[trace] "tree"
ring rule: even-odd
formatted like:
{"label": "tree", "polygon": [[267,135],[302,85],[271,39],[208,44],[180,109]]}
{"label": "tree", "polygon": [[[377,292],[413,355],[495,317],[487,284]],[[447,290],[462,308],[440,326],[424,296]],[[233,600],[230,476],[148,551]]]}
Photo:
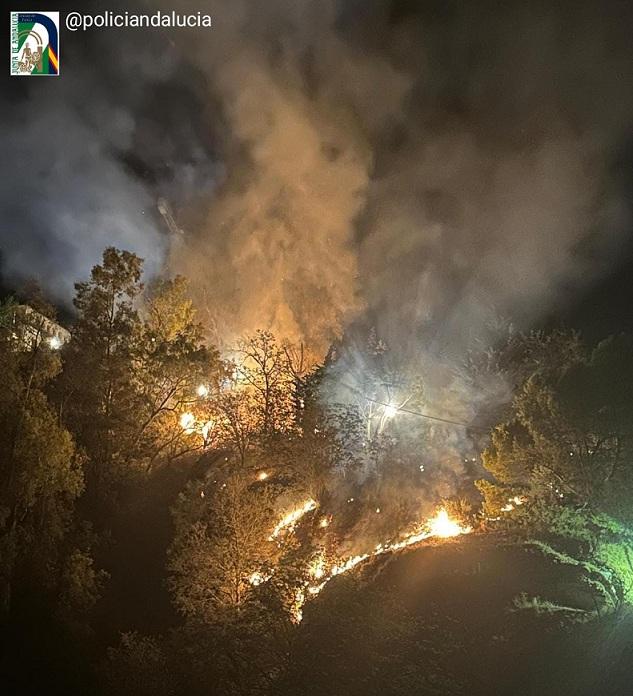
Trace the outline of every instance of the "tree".
{"label": "tree", "polygon": [[472,394],[479,395],[477,418],[479,423],[490,428],[503,419],[514,396],[531,377],[550,383],[557,383],[566,372],[587,359],[586,352],[578,333],[559,329],[549,332],[534,330],[526,333],[517,331],[513,325],[508,324],[495,329],[502,337],[492,346],[477,346],[468,353],[461,370],[463,380]]}
{"label": "tree", "polygon": [[[9,608],[15,578],[21,576],[41,589],[54,587],[63,563],[61,543],[71,524],[74,502],[83,490],[83,457],[76,447],[71,435],[61,424],[44,391],[60,369],[60,358],[39,335],[27,346],[15,342],[14,335],[21,333],[18,315],[12,315],[14,320],[0,324],[0,366],[3,376],[3,388],[0,393],[0,459],[1,465],[0,508],[0,563],[3,585],[3,605]],[[4,306],[0,315],[12,314],[12,308]]]}
{"label": "tree", "polygon": [[[535,373],[520,387],[513,401],[510,418],[493,430],[491,446],[483,453],[483,464],[499,483],[532,499],[544,499],[611,510],[627,518],[633,511],[624,493],[630,491],[633,484],[633,474],[625,464],[633,453],[633,428],[631,418],[633,414],[627,394],[633,383],[633,374],[630,363],[631,340],[622,338],[606,342],[597,347],[587,359],[554,378],[545,378]],[[496,515],[494,508],[487,511]]]}
{"label": "tree", "polygon": [[[151,287],[144,308],[144,316],[135,364],[134,383],[139,395],[139,407],[135,417],[135,430],[131,455],[147,469],[151,469],[159,458],[164,462],[169,462],[188,453],[202,448],[205,444],[210,426],[208,402],[218,391],[223,372],[217,351],[205,346],[202,327],[196,320],[196,313],[187,294],[187,283],[183,277],[159,281]],[[183,413],[191,413],[192,427],[182,427]]]}
{"label": "tree", "polygon": [[165,651],[164,641],[156,638],[141,635],[135,632],[126,632],[121,635],[118,647],[108,649],[108,660],[105,670],[106,693],[116,696],[124,693],[128,696],[176,696],[176,679]]}
{"label": "tree", "polygon": [[292,535],[282,540],[273,540],[271,534],[277,520],[274,512],[275,488],[238,472],[222,482],[209,476],[205,485],[191,483],[173,508],[176,534],[169,552],[170,587],[176,606],[185,617],[185,624],[171,635],[171,652],[179,657],[185,677],[181,692],[193,694],[213,692],[249,695],[268,694],[287,665],[290,644],[295,631],[294,616],[298,590],[307,585],[311,546],[297,543]]}
{"label": "tree", "polygon": [[529,547],[538,549],[560,563],[575,567],[584,574],[586,584],[595,591],[598,610],[603,603],[614,609],[627,598],[633,579],[633,536],[629,531],[633,510],[630,500],[633,489],[633,471],[628,464],[633,456],[633,413],[628,395],[633,387],[632,346],[630,338],[621,337],[601,344],[589,355],[560,371],[544,369],[532,374],[516,392],[509,418],[493,430],[490,446],[483,453],[482,462],[494,479],[478,482],[484,501],[483,515],[489,524],[500,524],[519,532]]}
{"label": "tree", "polygon": [[285,432],[293,426],[295,409],[294,393],[295,383],[295,376],[289,353],[280,346],[272,333],[259,330],[252,336],[240,342],[237,353],[237,360],[235,366],[236,378],[238,382],[252,390],[255,395],[261,423],[260,429],[267,435],[278,432]]}
{"label": "tree", "polygon": [[76,283],[76,295],[74,301],[78,314],[70,342],[64,351],[63,406],[64,416],[88,454],[88,493],[92,496],[105,496],[126,471],[134,441],[140,403],[135,385],[135,360],[138,354],[141,326],[135,303],[141,290],[142,260],[135,254],[110,247],[104,251],[102,263],[93,267],[89,281]]}
{"label": "tree", "polygon": [[280,438],[288,437],[295,427],[297,408],[298,365],[294,351],[280,345],[270,332],[259,331],[241,341],[233,359],[226,364],[227,375],[217,396],[211,403],[212,411],[210,416],[214,424],[213,438],[216,446],[225,447],[232,451],[242,469],[259,466],[258,459],[265,450],[270,450]]}
{"label": "tree", "polygon": [[296,424],[269,452],[270,464],[267,468],[278,472],[296,487],[316,500],[323,500],[333,481],[339,477],[346,478],[360,467],[364,443],[364,423],[356,407],[342,404],[328,404],[321,393],[326,368],[318,368],[307,375],[297,384],[296,395],[299,406],[297,410]]}
{"label": "tree", "polygon": [[272,492],[268,486],[256,485],[242,475],[235,474],[221,484],[210,481],[202,488],[193,484],[180,496],[173,512],[176,532],[174,541],[169,551],[170,586],[176,605],[180,612],[190,619],[213,621],[226,610],[239,610],[253,595],[252,575],[256,573],[266,576],[273,566],[278,552],[277,545],[269,538],[275,523]]}

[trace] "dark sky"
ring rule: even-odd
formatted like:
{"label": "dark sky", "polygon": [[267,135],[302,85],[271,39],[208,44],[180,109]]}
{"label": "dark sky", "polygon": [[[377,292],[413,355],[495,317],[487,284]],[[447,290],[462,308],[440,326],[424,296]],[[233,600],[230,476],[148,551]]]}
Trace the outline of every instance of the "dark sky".
{"label": "dark sky", "polygon": [[[86,274],[106,244],[130,248],[146,258],[149,272],[186,271],[201,295],[228,307],[239,322],[232,329],[250,328],[252,297],[277,309],[270,321],[307,333],[303,316],[320,329],[314,340],[328,336],[327,316],[336,315],[337,330],[354,311],[382,316],[385,333],[400,340],[403,324],[442,325],[447,338],[464,334],[494,306],[529,323],[561,322],[583,329],[592,339],[633,326],[633,253],[629,210],[633,196],[633,55],[629,33],[633,16],[628,2],[519,3],[478,2],[476,10],[461,2],[341,2],[332,14],[311,0],[225,3],[199,1],[188,9],[211,12],[217,24],[211,34],[120,30],[61,33],[62,77],[3,80],[0,242],[4,283],[11,287],[32,274],[60,306],[68,305],[74,279]],[[185,234],[188,253],[177,253],[157,209],[158,198],[166,198]],[[280,247],[258,265],[235,261],[247,257],[261,225],[258,255]],[[310,150],[312,137],[318,140],[313,163],[295,172],[291,162]],[[279,286],[263,273],[269,268],[281,279]],[[57,3],[40,2],[37,7],[63,10]],[[327,224],[314,212],[327,207]],[[101,5],[92,2],[80,11],[97,11]],[[202,271],[191,260],[209,260]],[[217,276],[220,290],[206,279]],[[325,277],[335,265],[336,280]],[[352,257],[336,264],[350,248]]]}

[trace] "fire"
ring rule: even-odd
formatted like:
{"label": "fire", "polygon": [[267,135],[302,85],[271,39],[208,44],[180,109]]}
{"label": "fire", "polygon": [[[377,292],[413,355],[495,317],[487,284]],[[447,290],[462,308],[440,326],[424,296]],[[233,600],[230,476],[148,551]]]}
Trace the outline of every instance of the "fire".
{"label": "fire", "polygon": [[295,591],[295,601],[291,609],[292,618],[296,624],[301,623],[303,616],[302,607],[304,606],[306,599],[304,589],[300,588]]}
{"label": "fire", "polygon": [[333,566],[330,571],[328,579],[336,576],[346,572],[352,569],[361,562],[368,558],[373,554],[366,553],[364,554],[358,555],[351,557],[342,563],[338,565]]}
{"label": "fire", "polygon": [[508,502],[501,508],[501,512],[508,512],[512,511],[516,507],[521,505],[527,502],[527,498],[518,495],[508,500]]}
{"label": "fire", "polygon": [[325,576],[326,572],[325,560],[323,556],[321,555],[314,560],[309,569],[310,576],[317,580],[321,580]]}
{"label": "fire", "polygon": [[317,503],[313,499],[309,499],[300,506],[290,511],[278,522],[270,536],[269,539],[272,540],[276,539],[282,531],[293,528],[298,521],[307,513],[313,510],[317,507]]}
{"label": "fire", "polygon": [[428,522],[430,532],[430,536],[442,538],[447,538],[470,532],[471,528],[467,527],[467,528],[460,526],[458,522],[451,520],[444,508],[441,508],[433,519],[432,517]]}
{"label": "fire", "polygon": [[[316,580],[320,580],[319,584],[309,585],[307,589],[309,594],[313,596],[318,594],[331,579],[346,572],[350,571],[366,559],[407,547],[430,538],[447,538],[470,533],[473,528],[461,525],[455,520],[451,519],[444,508],[440,508],[435,516],[420,525],[398,542],[389,542],[379,543],[372,552],[360,554],[348,558],[326,570],[323,558],[319,558],[310,568],[310,575]],[[301,611],[301,605],[296,608],[295,616],[300,622]],[[305,592],[301,595],[305,602]]]}
{"label": "fire", "polygon": [[[372,551],[350,557],[328,567],[325,557],[321,554],[312,561],[307,569],[310,580],[297,589],[292,610],[293,619],[298,623],[302,620],[302,608],[309,596],[317,596],[331,579],[351,570],[367,559],[410,546],[430,538],[447,538],[470,533],[473,528],[461,524],[449,516],[445,508],[440,508],[434,516],[419,524],[399,541],[389,541],[378,544]],[[300,506],[287,513],[276,525],[269,539],[274,540],[285,530],[290,530],[304,515],[317,507],[316,501],[309,499]],[[251,585],[256,586],[268,580],[271,576],[253,572],[250,578]],[[323,517],[319,523],[319,527],[325,527],[329,521],[329,517]]]}

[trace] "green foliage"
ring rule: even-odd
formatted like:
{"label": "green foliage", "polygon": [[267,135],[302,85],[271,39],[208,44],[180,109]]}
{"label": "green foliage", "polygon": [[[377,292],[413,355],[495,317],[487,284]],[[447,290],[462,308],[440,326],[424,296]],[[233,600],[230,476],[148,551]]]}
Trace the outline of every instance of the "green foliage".
{"label": "green foliage", "polygon": [[[541,369],[531,373],[517,389],[509,418],[493,430],[490,445],[482,454],[482,462],[494,480],[476,482],[484,498],[483,515],[486,524],[501,525],[520,534],[531,548],[536,548],[555,562],[575,567],[594,596],[598,610],[605,608],[616,609],[630,598],[633,576],[630,560],[633,538],[630,530],[633,471],[629,464],[633,458],[633,419],[628,395],[633,385],[631,341],[624,337],[601,344],[591,354],[577,355],[562,369]],[[511,504],[516,495],[521,503]]]}
{"label": "green foliage", "polygon": [[104,251],[102,264],[94,266],[89,281],[77,283],[74,303],[78,313],[71,341],[64,352],[65,366],[63,378],[63,406],[65,418],[88,454],[88,492],[103,495],[125,471],[139,407],[138,395],[134,389],[134,361],[137,354],[141,324],[134,304],[142,289],[141,279],[142,261],[132,253],[109,248]]}
{"label": "green foliage", "polygon": [[19,320],[15,314],[11,326],[2,326],[0,340],[0,369],[3,374],[3,389],[0,394],[0,562],[4,606],[9,607],[14,582],[17,577],[28,575],[41,589],[53,587],[60,563],[57,551],[60,543],[70,528],[74,502],[83,490],[83,457],[77,450],[71,434],[61,425],[44,391],[60,368],[59,358],[41,341],[34,341],[29,347],[16,345],[12,334],[21,330],[15,323]]}
{"label": "green foliage", "polygon": [[[425,462],[446,451],[446,430],[388,411],[385,404],[426,411],[426,394],[417,364],[403,373],[388,348],[373,331],[356,364],[331,359],[328,366],[316,369],[301,347],[288,345],[265,330],[243,339],[227,362],[207,343],[183,278],[157,281],[144,291],[141,258],[109,247],[87,281],[76,285],[77,320],[61,358],[42,341],[22,342],[15,302],[0,306],[0,476],[0,576],[5,610],[16,596],[55,608],[49,614],[70,634],[90,638],[89,622],[108,577],[89,551],[97,540],[104,559],[121,558],[129,522],[144,504],[165,510],[185,486],[172,508],[173,538],[167,557],[167,586],[182,620],[162,637],[127,632],[109,653],[104,678],[107,693],[268,696],[282,693],[368,695],[461,693],[449,666],[461,648],[446,626],[405,608],[387,589],[368,586],[352,575],[337,577],[324,592],[302,605],[306,620],[297,625],[297,610],[314,579],[309,570],[325,558],[333,562],[342,540],[384,541],[420,519],[419,499],[437,496],[420,474]],[[471,367],[472,387],[494,381],[513,395],[481,458],[489,476],[476,483],[484,500],[480,518],[484,529],[502,529],[526,550],[550,560],[574,588],[570,601],[542,597],[535,591],[515,597],[515,613],[586,621],[621,609],[633,597],[633,434],[631,340],[621,336],[586,352],[575,333],[510,333],[504,343]],[[272,541],[271,533],[282,511],[308,496],[319,502],[319,512],[306,515],[292,532]],[[443,501],[450,516],[473,527],[478,517],[468,497]],[[341,404],[322,399],[323,393],[338,394],[340,372],[353,382]],[[77,508],[93,521],[98,536],[81,535]],[[353,474],[362,468],[362,485]],[[40,311],[51,312],[39,299]]]}
{"label": "green foliage", "polygon": [[64,391],[65,414],[69,423],[78,434],[89,455],[91,479],[101,495],[138,470],[150,470],[158,463],[167,463],[202,448],[204,440],[197,429],[187,430],[180,423],[181,413],[201,407],[195,390],[201,383],[210,390],[217,390],[221,374],[221,367],[217,351],[205,347],[201,327],[197,322],[185,280],[179,277],[154,283],[144,300],[142,317],[136,309],[140,301],[142,260],[132,254],[107,248],[102,264],[94,267],[90,281],[77,284],[76,306],[79,313],[70,344],[65,352]]}
{"label": "green foliage", "polygon": [[536,596],[531,597],[523,592],[514,599],[512,607],[514,611],[524,611],[533,612],[539,615],[553,615],[561,613],[567,618],[576,621],[586,621],[594,617],[594,612],[588,611],[583,609],[557,604],[549,600]]}

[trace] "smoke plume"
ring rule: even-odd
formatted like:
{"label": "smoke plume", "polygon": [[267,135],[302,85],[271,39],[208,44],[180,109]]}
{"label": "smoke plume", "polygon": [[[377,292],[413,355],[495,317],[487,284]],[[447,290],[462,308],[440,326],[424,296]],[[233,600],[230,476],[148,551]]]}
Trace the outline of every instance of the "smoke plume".
{"label": "smoke plume", "polygon": [[361,312],[393,348],[412,350],[423,340],[427,350],[461,352],[475,337],[482,338],[498,314],[528,324],[566,300],[568,293],[599,275],[622,240],[629,217],[611,168],[625,138],[632,110],[631,49],[626,34],[628,10],[589,3],[525,8],[519,4],[482,3],[470,9],[461,3],[423,3],[415,10],[404,3],[326,3],[273,1],[262,7],[250,2],[209,3],[216,24],[211,33],[199,36],[190,56],[205,72],[225,126],[227,177],[209,203],[207,219],[172,252],[172,266],[189,276],[223,340],[261,326],[324,348]]}
{"label": "smoke plume", "polygon": [[[61,79],[11,83],[9,107],[1,116],[3,191],[0,197],[3,272],[12,282],[34,275],[58,301],[70,303],[73,281],[85,276],[108,244],[130,249],[144,256],[149,273],[185,274],[210,337],[229,349],[241,335],[264,328],[324,355],[333,343],[339,347],[328,367],[323,396],[330,403],[376,407],[373,418],[384,418],[384,404],[408,403],[410,385],[421,378],[425,387],[413,410],[471,426],[485,405],[502,403],[509,387],[493,375],[474,384],[461,368],[471,347],[494,344],[504,317],[519,326],[529,326],[559,309],[612,266],[630,231],[629,203],[623,180],[633,112],[633,5],[619,2],[490,2],[382,0],[186,0],[177,11],[209,12],[214,28],[157,30],[139,36],[126,30],[64,36]],[[458,491],[474,463],[473,429],[401,412],[365,451],[362,469],[331,492],[356,540],[377,538],[412,521],[421,505]],[[164,0],[150,0],[145,10],[175,9]]]}
{"label": "smoke plume", "polygon": [[[68,300],[73,279],[84,276],[107,244],[130,248],[145,257],[150,270],[188,275],[204,320],[218,342],[229,344],[242,333],[265,327],[322,351],[351,326],[374,326],[393,351],[458,354],[487,331],[498,314],[528,325],[567,301],[571,292],[599,277],[622,243],[629,219],[616,164],[625,148],[633,105],[633,64],[628,33],[633,11],[624,3],[484,3],[328,0],[221,1],[181,3],[178,11],[210,12],[213,29],[148,31],[141,42],[129,31],[92,32],[65,37],[63,78],[12,89],[11,107],[2,117],[4,193],[0,199],[4,272],[12,279],[35,274],[59,300]],[[163,198],[182,233],[170,233],[156,205]],[[103,56],[98,79],[87,56]]]}

